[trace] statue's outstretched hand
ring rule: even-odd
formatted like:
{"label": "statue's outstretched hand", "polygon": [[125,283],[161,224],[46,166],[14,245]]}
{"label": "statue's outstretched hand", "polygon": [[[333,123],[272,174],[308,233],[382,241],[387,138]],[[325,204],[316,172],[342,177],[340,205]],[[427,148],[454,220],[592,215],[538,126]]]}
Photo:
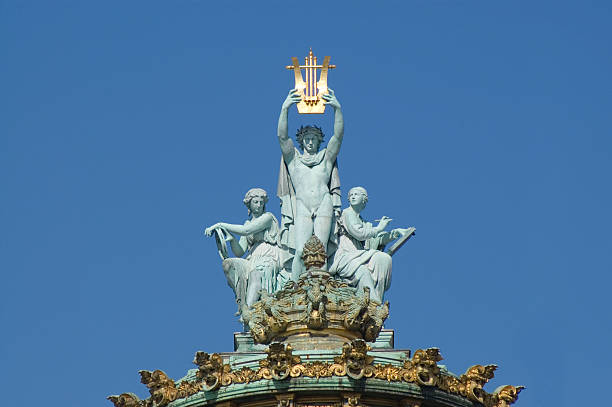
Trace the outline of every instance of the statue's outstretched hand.
{"label": "statue's outstretched hand", "polygon": [[384,230],[392,220],[392,219],[386,216],[383,216],[380,221],[378,227],[382,230]]}
{"label": "statue's outstretched hand", "polygon": [[301,95],[298,90],[299,89],[291,89],[289,93],[284,102],[283,103],[282,107],[283,109],[287,109],[292,105],[297,103],[301,101]]}
{"label": "statue's outstretched hand", "polygon": [[221,224],[217,223],[213,225],[207,228],[206,228],[204,232],[206,236],[212,236],[213,231],[221,226],[219,225]]}
{"label": "statue's outstretched hand", "polygon": [[331,89],[328,88],[328,93],[322,95],[321,97],[324,101],[324,104],[332,106],[335,109],[339,109],[341,106],[335,95],[335,92]]}

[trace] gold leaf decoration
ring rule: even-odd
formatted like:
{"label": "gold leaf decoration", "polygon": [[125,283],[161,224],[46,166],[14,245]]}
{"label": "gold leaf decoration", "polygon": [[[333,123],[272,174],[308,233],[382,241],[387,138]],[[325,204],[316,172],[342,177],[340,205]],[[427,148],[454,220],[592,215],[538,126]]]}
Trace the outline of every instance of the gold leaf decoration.
{"label": "gold leaf decoration", "polygon": [[373,363],[374,358],[367,353],[371,349],[364,340],[358,339],[344,345],[339,356],[334,357],[334,362],[315,361],[303,363],[300,357],[293,354],[292,346],[273,342],[267,350],[267,357],[261,360],[257,369],[245,367],[234,370],[217,354],[210,355],[204,352],[197,352],[193,362],[199,367],[195,380],[176,383],[161,370],[149,371],[140,371],[142,383],[146,385],[151,395],[150,399],[140,400],[133,393],[125,393],[107,398],[117,407],[164,407],[174,400],[191,396],[199,392],[215,390],[235,383],[246,384],[262,380],[273,380],[278,381],[300,377],[318,378],[347,376],[355,380],[384,380],[388,382],[404,382],[418,385],[435,387],[446,392],[459,395],[478,402],[487,407],[507,407],[516,402],[518,395],[525,387],[508,385],[499,387],[492,393],[488,393],[482,388],[493,376],[497,365],[473,365],[465,373],[458,377],[443,373],[437,364],[442,358],[438,348],[418,349],[411,359],[407,358],[401,366]]}

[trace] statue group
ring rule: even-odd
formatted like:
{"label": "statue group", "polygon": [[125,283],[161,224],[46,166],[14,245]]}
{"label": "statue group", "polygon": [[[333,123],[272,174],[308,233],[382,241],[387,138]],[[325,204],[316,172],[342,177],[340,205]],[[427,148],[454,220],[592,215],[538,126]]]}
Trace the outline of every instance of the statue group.
{"label": "statue group", "polygon": [[[343,141],[344,123],[341,106],[333,90],[321,96],[325,104],[334,109],[334,130],[326,148],[320,149],[325,137],[322,130],[315,126],[302,126],[296,133],[297,149],[288,133],[288,112],[292,105],[301,101],[301,95],[297,89],[292,89],[282,104],[278,125],[278,138],[282,154],[277,191],[281,206],[281,219],[280,224],[274,214],[265,209],[269,199],[266,191],[259,188],[250,189],[242,200],[247,208],[248,218],[243,225],[220,222],[206,228],[205,234],[216,238],[224,272],[228,283],[235,293],[239,313],[243,313],[263,298],[276,293],[305,276],[306,269],[302,257],[305,245],[312,236],[316,236],[325,249],[327,260],[322,269],[335,279],[355,288],[357,292],[368,291],[371,301],[381,304],[386,290],[390,288],[392,265],[391,255],[415,232],[414,228],[399,228],[388,230],[391,219],[383,215],[376,226],[361,217],[361,213],[368,203],[367,189],[360,186],[351,188],[348,193],[348,207],[342,210],[337,158]],[[384,247],[395,241],[394,245],[387,251]],[[228,244],[235,257],[229,257]]]}

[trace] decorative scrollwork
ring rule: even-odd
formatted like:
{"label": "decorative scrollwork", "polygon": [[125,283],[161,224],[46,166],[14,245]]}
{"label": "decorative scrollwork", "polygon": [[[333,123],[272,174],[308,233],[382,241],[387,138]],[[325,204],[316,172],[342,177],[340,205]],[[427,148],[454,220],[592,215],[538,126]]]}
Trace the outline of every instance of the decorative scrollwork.
{"label": "decorative scrollwork", "polygon": [[389,302],[382,304],[370,300],[369,289],[366,288],[358,294],[355,289],[340,281],[333,278],[326,272],[319,270],[310,270],[297,282],[289,282],[283,289],[272,295],[262,291],[260,300],[250,307],[243,306],[241,314],[244,322],[248,325],[255,342],[265,344],[272,342],[276,337],[286,337],[292,329],[302,330],[305,324],[307,328],[314,330],[333,328],[350,332],[349,337],[359,336],[368,341],[375,341],[389,313]]}
{"label": "decorative scrollwork", "polygon": [[209,391],[217,389],[221,384],[222,377],[225,371],[229,372],[230,368],[229,365],[224,365],[221,357],[217,353],[210,355],[206,352],[198,351],[195,355],[193,362],[198,366],[198,371],[195,376],[202,381],[205,390]]}
{"label": "decorative scrollwork", "polygon": [[460,376],[460,381],[466,384],[467,397],[478,402],[483,403],[486,396],[483,386],[491,379],[494,377],[494,372],[498,366],[494,365],[488,365],[484,366],[480,365],[474,365],[467,370],[465,374]]}
{"label": "decorative scrollwork", "polygon": [[106,398],[113,403],[115,407],[140,407],[142,402],[135,394],[131,393],[124,393],[120,395],[111,395]]}
{"label": "decorative scrollwork", "polygon": [[525,387],[524,386],[520,386],[504,385],[506,386],[501,386],[496,389],[491,396],[491,403],[486,407],[507,407],[513,403],[517,401],[518,395]]}
{"label": "decorative scrollwork", "polygon": [[178,395],[178,391],[173,380],[168,377],[163,371],[159,370],[152,371],[142,370],[138,372],[141,376],[141,383],[145,384],[149,390],[151,397],[150,399],[155,406],[165,406],[170,402],[176,400]]}
{"label": "decorative scrollwork", "polygon": [[141,371],[141,380],[149,389],[151,396],[148,400],[139,400],[134,394],[126,393],[107,397],[117,407],[163,407],[174,400],[191,396],[201,391],[210,391],[236,383],[246,384],[262,380],[285,380],[289,378],[304,377],[317,378],[347,376],[355,380],[377,379],[392,382],[406,382],[424,386],[434,386],[446,392],[456,394],[481,403],[486,407],[507,407],[516,401],[523,386],[500,386],[491,394],[483,390],[483,386],[494,377],[495,365],[474,365],[458,377],[441,372],[437,364],[442,358],[438,348],[418,349],[410,360],[408,356],[401,366],[386,364],[373,364],[374,358],[367,353],[370,349],[364,340],[358,339],[343,345],[342,353],[334,358],[334,363],[318,361],[303,363],[300,357],[293,354],[292,346],[273,342],[267,350],[267,358],[262,360],[258,369],[243,367],[237,370],[232,370],[230,364],[224,364],[220,355],[197,352],[194,361],[198,368],[195,380],[176,383],[160,370],[152,371]]}
{"label": "decorative scrollwork", "polygon": [[241,368],[241,369],[231,372],[227,375],[225,377],[227,385],[234,383],[243,383],[247,384],[253,382],[264,379],[267,377],[268,379],[272,378],[269,374],[265,374],[266,372],[261,369],[256,370],[245,367]]}

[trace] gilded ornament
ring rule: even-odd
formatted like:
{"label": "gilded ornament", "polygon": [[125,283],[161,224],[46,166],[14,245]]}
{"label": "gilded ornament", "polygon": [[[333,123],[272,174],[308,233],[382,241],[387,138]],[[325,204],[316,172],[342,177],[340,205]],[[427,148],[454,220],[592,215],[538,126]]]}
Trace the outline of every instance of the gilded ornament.
{"label": "gilded ornament", "polygon": [[267,350],[268,357],[260,361],[260,367],[264,369],[269,369],[271,377],[275,380],[282,380],[290,376],[291,368],[301,362],[301,357],[292,355],[292,347],[289,345],[285,345],[281,343],[272,343]]}
{"label": "gilded ornament", "polygon": [[346,401],[345,406],[352,407],[356,407],[360,405],[360,400],[361,394],[356,393],[352,393],[350,394],[345,394],[344,397]]}
{"label": "gilded ornament", "polygon": [[[317,378],[324,377],[329,377],[333,376],[333,372],[331,368],[331,364],[326,362],[315,361],[304,365],[304,369],[301,371],[304,376]],[[342,369],[342,366],[338,365],[339,368]]]}
{"label": "gilded ornament", "polygon": [[261,369],[255,370],[251,369],[247,367],[244,367],[236,371],[233,371],[226,376],[225,375],[227,385],[234,383],[247,383],[254,382],[266,378],[271,378],[271,376],[269,375],[264,376],[265,371]]}
{"label": "gilded ornament", "polygon": [[206,352],[198,351],[195,355],[193,362],[198,366],[198,371],[195,376],[202,381],[205,390],[209,391],[217,389],[221,383],[221,379],[225,370],[229,371],[229,365],[224,365],[221,357],[217,353],[210,355]]}
{"label": "gilded ornament", "polygon": [[437,366],[437,362],[443,359],[439,352],[439,348],[429,348],[424,350],[420,349],[416,351],[410,363],[410,367],[413,381],[421,385],[430,386],[435,386],[438,382],[440,371],[439,367]]}
{"label": "gilded ornament", "polygon": [[371,348],[364,340],[356,339],[350,343],[344,343],[341,356],[335,357],[334,360],[336,364],[343,364],[346,375],[356,380],[361,379],[364,375],[366,367],[372,364],[374,358],[368,355],[367,353]]}
{"label": "gilded ornament", "polygon": [[488,365],[484,366],[480,365],[475,365],[467,369],[465,374],[461,375],[459,379],[462,383],[465,383],[466,389],[466,396],[471,399],[483,403],[487,394],[483,391],[483,387],[488,381],[494,377],[494,372],[498,366],[494,365]]}
{"label": "gilded ornament", "polygon": [[138,372],[141,376],[141,383],[145,384],[149,390],[151,396],[150,400],[152,401],[154,406],[163,406],[176,399],[178,395],[178,391],[173,380],[168,377],[163,371],[159,370],[152,371],[142,370]]}
{"label": "gilded ornament", "polygon": [[249,327],[255,343],[267,344],[280,337],[288,337],[293,330],[303,330],[305,324],[308,329],[319,330],[332,327],[339,331],[346,330],[348,339],[357,336],[369,341],[375,341],[389,313],[389,303],[382,304],[369,300],[369,292],[367,288],[357,295],[356,290],[345,283],[335,279],[323,270],[311,269],[296,282],[288,282],[284,289],[271,296],[262,290],[261,299],[249,308],[243,305],[242,318]]}
{"label": "gilded ornament", "polygon": [[525,387],[523,386],[518,386],[507,385],[498,387],[492,394],[493,402],[489,407],[507,407],[517,401],[518,395]]}
{"label": "gilded ornament", "polygon": [[[374,358],[367,353],[371,349],[363,339],[357,339],[343,345],[341,355],[334,357],[334,363],[319,361],[304,363],[299,356],[294,355],[291,346],[280,343],[272,343],[267,350],[267,357],[261,361],[258,369],[243,367],[237,370],[232,370],[230,364],[224,364],[220,355],[197,352],[194,361],[198,368],[195,380],[176,383],[160,370],[150,371],[140,371],[142,383],[148,387],[151,395],[150,399],[142,400],[130,393],[107,397],[117,407],[163,407],[175,400],[191,396],[202,391],[212,391],[235,383],[246,384],[262,380],[270,380],[281,381],[289,378],[306,377],[314,378],[347,376],[355,380],[364,379],[376,379],[391,382],[402,382],[413,383],[420,386],[434,386],[445,392],[459,395],[478,402],[487,407],[507,407],[516,401],[523,386],[500,386],[491,394],[483,390],[483,386],[494,377],[495,365],[474,365],[458,377],[441,372],[437,364],[442,359],[438,348],[418,349],[410,360],[407,352],[407,358],[401,366],[386,364],[373,364]],[[354,400],[349,400],[344,407],[353,407]]]}
{"label": "gilded ornament", "polygon": [[106,398],[113,403],[115,407],[140,407],[142,402],[135,394],[131,393],[124,393],[120,395],[111,395]]}

